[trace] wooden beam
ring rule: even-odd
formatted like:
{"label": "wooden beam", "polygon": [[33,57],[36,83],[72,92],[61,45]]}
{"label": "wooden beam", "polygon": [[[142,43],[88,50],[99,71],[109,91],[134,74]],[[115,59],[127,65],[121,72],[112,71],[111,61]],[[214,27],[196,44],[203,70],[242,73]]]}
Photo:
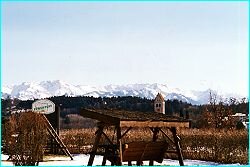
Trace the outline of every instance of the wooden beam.
{"label": "wooden beam", "polygon": [[120,121],[120,126],[123,127],[141,127],[139,128],[148,127],[184,127],[188,128],[189,127],[189,123],[188,121],[184,122],[171,122],[155,121]]}

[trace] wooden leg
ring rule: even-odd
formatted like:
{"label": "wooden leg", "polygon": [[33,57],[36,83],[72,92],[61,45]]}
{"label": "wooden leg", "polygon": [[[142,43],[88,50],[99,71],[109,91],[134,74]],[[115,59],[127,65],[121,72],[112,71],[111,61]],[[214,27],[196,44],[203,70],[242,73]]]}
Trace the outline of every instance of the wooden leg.
{"label": "wooden leg", "polygon": [[106,164],[106,159],[107,161],[106,155],[103,156],[102,166],[105,166]]}
{"label": "wooden leg", "polygon": [[132,166],[132,162],[130,161],[128,161],[128,166]]}
{"label": "wooden leg", "polygon": [[105,150],[104,156],[103,157],[102,166],[105,166],[106,164],[108,152],[108,148],[104,148]]}
{"label": "wooden leg", "polygon": [[153,141],[156,141],[158,138],[159,129],[158,128],[154,128],[153,133]]}
{"label": "wooden leg", "polygon": [[119,147],[118,146],[119,152],[119,156],[117,160],[117,164],[115,165],[122,165],[123,158],[122,155],[122,148],[121,133],[121,128],[119,125],[117,128],[117,144]]}
{"label": "wooden leg", "polygon": [[139,161],[137,161],[136,165],[139,166],[141,166],[141,162]]}
{"label": "wooden leg", "polygon": [[177,137],[176,129],[177,128],[173,127],[170,129],[173,135],[176,148],[176,149],[178,156],[180,166],[184,166],[183,158],[180,146],[179,140],[180,140],[178,136]]}
{"label": "wooden leg", "polygon": [[[158,138],[159,129],[158,128],[155,128],[151,129],[153,133],[153,139],[151,140],[156,141]],[[153,166],[153,160],[150,160],[149,165],[152,166]]]}
{"label": "wooden leg", "polygon": [[88,162],[88,166],[92,166],[96,152],[96,151],[98,147],[99,142],[102,134],[103,128],[103,126],[99,126],[99,128],[96,133],[95,141],[92,149],[92,154],[91,152],[90,157]]}

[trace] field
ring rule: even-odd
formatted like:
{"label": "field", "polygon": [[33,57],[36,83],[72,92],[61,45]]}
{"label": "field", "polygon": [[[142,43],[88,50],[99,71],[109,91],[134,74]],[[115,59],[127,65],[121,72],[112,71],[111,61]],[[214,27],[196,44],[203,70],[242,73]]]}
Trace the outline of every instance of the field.
{"label": "field", "polygon": [[[183,151],[183,155],[184,159],[192,159],[210,161],[228,164],[237,163],[244,164],[248,164],[248,135],[247,130],[226,130],[204,129],[178,129],[177,133],[181,139],[181,147]],[[62,130],[60,135],[63,141],[69,149],[71,153],[76,154],[80,154],[89,152],[93,143],[96,129],[71,129],[69,130]],[[148,129],[133,129],[124,137],[124,141],[128,142],[135,141],[148,141],[152,140],[152,132]],[[113,129],[107,129],[106,132],[110,139],[115,139],[113,135],[114,131]],[[177,157],[171,154],[166,154],[164,158],[169,158],[176,159]],[[159,138],[163,138],[163,136],[159,136]],[[106,142],[103,139],[102,142]]]}
{"label": "field", "polygon": [[[184,159],[199,160],[215,162],[222,164],[248,164],[248,131],[244,129],[240,130],[232,129],[196,129],[180,128],[176,130],[181,140],[180,143],[182,150]],[[85,154],[90,152],[95,136],[96,128],[75,129],[61,129],[60,133],[60,137],[69,150],[73,154]],[[25,136],[29,140],[19,140],[22,141],[29,141],[29,144],[20,144],[20,142],[17,142],[20,145],[15,146],[9,145],[11,146],[5,148],[16,148],[12,150],[14,151],[28,152],[23,150],[30,150],[30,146],[34,146],[34,141],[37,141],[37,138],[30,140],[32,135],[34,137],[38,135],[34,135],[27,132],[31,132],[30,127],[34,129],[35,125],[30,126],[31,121],[27,121],[23,118],[29,118],[35,119],[27,113],[19,120],[24,120],[25,126],[20,126],[19,130],[24,130],[19,134],[31,134]],[[135,141],[152,141],[152,131],[148,128],[134,128],[128,132],[122,139],[123,144]],[[11,127],[17,127],[15,126],[9,126],[10,130],[5,127],[2,135],[11,141],[17,141],[14,135],[13,138]],[[113,127],[110,127],[104,131],[105,133],[111,141],[116,141],[116,136],[114,133],[115,131]],[[164,159],[177,159],[176,154],[166,153]],[[168,136],[172,137],[171,132],[167,129],[162,129]],[[160,140],[166,140],[165,136],[159,133],[158,138]],[[107,141],[102,138],[100,144],[108,144]],[[36,128],[42,130],[42,129],[46,132],[46,128]],[[122,134],[128,129],[122,129]],[[10,144],[15,142],[5,142]],[[7,149],[10,153],[11,149]],[[20,139],[23,136],[19,135]],[[12,120],[11,123],[15,122]],[[28,117],[23,117],[28,115]],[[99,151],[104,151],[100,149]],[[46,143],[46,140],[43,141]]]}

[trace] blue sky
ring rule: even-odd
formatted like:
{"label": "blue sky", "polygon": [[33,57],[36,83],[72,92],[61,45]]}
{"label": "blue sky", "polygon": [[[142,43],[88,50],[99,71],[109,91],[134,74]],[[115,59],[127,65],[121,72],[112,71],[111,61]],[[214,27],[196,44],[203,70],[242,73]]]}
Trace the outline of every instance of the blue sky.
{"label": "blue sky", "polygon": [[2,2],[2,85],[8,85],[34,81],[51,80],[62,80],[74,84],[102,85],[109,84],[152,83],[160,83],[183,89],[203,90],[209,88],[224,92],[237,93],[244,95],[248,95],[248,2],[139,2],[70,2]]}

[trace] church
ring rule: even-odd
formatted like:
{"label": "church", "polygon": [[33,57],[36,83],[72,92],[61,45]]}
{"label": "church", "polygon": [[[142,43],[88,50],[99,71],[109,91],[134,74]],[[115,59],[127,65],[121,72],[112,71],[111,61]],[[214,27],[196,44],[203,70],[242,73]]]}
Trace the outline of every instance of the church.
{"label": "church", "polygon": [[164,98],[161,93],[158,93],[154,101],[154,110],[155,112],[165,114],[165,102]]}

